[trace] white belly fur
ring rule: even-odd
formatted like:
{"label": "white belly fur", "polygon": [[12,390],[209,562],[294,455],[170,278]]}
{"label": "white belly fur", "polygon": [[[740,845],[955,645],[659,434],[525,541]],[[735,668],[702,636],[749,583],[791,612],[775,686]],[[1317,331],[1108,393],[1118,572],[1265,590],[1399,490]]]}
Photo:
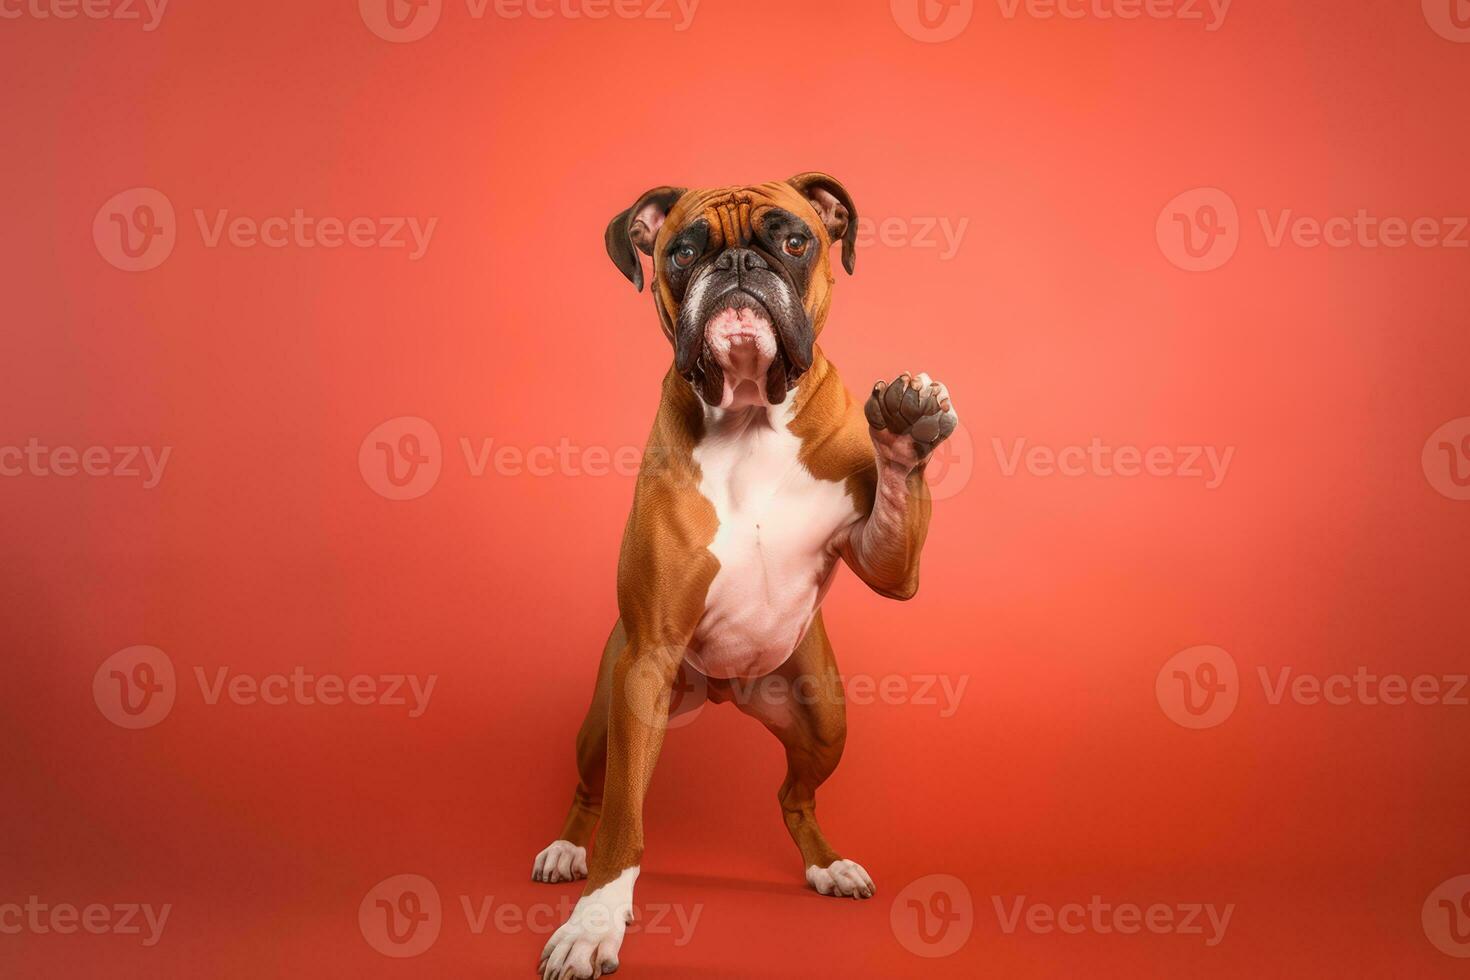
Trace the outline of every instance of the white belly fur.
{"label": "white belly fur", "polygon": [[799,461],[800,440],[788,430],[790,399],[780,407],[710,412],[704,435],[693,454],[702,471],[700,491],[715,509],[720,525],[709,549],[721,563],[709,590],[702,618],[696,628],[686,659],[706,676],[725,679],[763,676],[786,662],[807,630],[831,581],[838,557],[827,548],[834,534],[859,518],[843,484],[816,479]]}

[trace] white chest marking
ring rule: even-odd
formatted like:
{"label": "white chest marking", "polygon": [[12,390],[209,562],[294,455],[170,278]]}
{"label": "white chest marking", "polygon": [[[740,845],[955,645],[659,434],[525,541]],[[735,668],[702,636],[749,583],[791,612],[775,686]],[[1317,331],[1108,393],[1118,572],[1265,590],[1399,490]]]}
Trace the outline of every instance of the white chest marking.
{"label": "white chest marking", "polygon": [[831,581],[837,558],[827,547],[836,532],[859,519],[844,484],[816,479],[799,460],[800,439],[789,431],[791,398],[782,407],[710,412],[705,433],[693,454],[702,471],[700,491],[715,509],[720,524],[710,548],[721,566],[709,589],[703,616],[696,628],[687,660],[708,677],[726,678],[762,676],[777,668],[790,656],[809,625]]}

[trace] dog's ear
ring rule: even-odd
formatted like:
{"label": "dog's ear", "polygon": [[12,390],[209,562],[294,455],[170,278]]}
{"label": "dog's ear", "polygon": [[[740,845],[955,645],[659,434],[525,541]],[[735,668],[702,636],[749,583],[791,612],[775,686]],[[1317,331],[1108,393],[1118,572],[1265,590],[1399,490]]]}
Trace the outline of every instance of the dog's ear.
{"label": "dog's ear", "polygon": [[634,248],[651,257],[656,234],[675,204],[687,189],[664,186],[652,189],[641,196],[633,206],[615,216],[608,225],[605,234],[606,250],[614,263],[641,293],[644,282],[641,261]]}
{"label": "dog's ear", "polygon": [[807,198],[823,222],[832,240],[842,242],[843,264],[848,274],[852,274],[855,268],[858,215],[850,195],[840,181],[827,174],[819,172],[807,172],[789,179],[788,183]]}

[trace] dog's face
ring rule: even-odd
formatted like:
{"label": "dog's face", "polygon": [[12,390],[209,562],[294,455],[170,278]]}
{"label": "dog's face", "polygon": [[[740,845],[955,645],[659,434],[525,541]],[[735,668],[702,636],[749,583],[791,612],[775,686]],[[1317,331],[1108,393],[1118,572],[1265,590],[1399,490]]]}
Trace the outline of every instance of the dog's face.
{"label": "dog's face", "polygon": [[607,251],[620,270],[641,290],[644,270],[635,248],[653,257],[653,292],[663,330],[674,346],[676,371],[688,380],[706,403],[724,408],[780,404],[812,364],[814,341],[825,323],[833,279],[829,261],[834,241],[842,241],[844,267],[851,273],[855,265],[856,210],[844,186],[826,174],[806,173],[784,182],[706,190],[660,187],[646,193],[630,208],[614,217],[606,230]]}

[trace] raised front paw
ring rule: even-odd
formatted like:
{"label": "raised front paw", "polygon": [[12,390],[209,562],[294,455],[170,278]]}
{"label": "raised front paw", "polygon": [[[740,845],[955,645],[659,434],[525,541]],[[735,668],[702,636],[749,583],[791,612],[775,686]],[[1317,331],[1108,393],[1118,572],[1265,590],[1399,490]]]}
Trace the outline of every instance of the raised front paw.
{"label": "raised front paw", "polygon": [[912,375],[906,371],[890,384],[878,381],[864,408],[875,446],[881,455],[894,462],[915,466],[927,460],[935,448],[953,432],[959,421],[945,385],[931,380],[927,374]]}

